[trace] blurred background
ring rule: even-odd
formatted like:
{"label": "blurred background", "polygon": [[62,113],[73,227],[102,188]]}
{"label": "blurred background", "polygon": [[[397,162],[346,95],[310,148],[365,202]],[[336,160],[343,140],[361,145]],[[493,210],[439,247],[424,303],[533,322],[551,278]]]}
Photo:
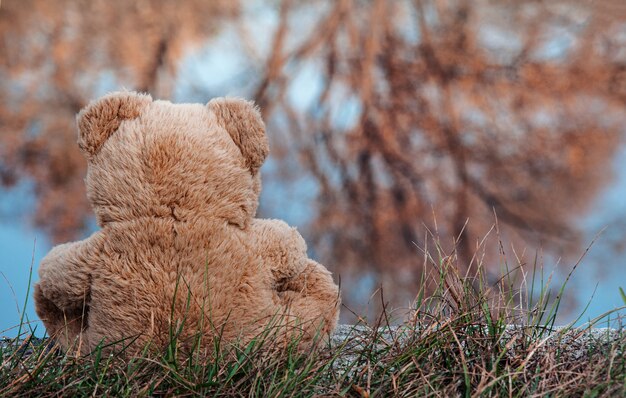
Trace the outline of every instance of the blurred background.
{"label": "blurred background", "polygon": [[[342,322],[354,321],[353,312],[372,319],[386,301],[389,309],[410,309],[424,271],[430,272],[424,251],[436,253],[434,242],[467,274],[482,263],[490,283],[497,285],[503,269],[515,269],[513,278],[528,285],[534,265],[543,265],[556,289],[594,240],[568,285],[560,322],[572,321],[595,295],[582,321],[624,304],[618,289],[626,286],[626,36],[626,3],[621,0],[570,1],[440,0],[181,1],[153,0],[0,0],[0,331],[18,324],[26,300],[31,266],[35,280],[38,263],[53,244],[83,238],[98,229],[83,190],[86,164],[76,145],[75,114],[91,99],[121,88],[150,92],[154,98],[203,103],[216,96],[240,96],[256,100],[262,109],[271,143],[271,156],[262,169],[264,184],[259,216],[283,219],[299,228],[309,244],[309,254],[332,270],[343,291]],[[29,301],[26,314],[31,321],[37,319]]]}

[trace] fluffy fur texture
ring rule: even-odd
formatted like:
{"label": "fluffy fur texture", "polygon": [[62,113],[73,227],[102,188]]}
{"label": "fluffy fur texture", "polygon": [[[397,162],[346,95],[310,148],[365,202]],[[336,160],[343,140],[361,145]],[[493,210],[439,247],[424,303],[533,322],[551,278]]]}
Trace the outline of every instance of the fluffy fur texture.
{"label": "fluffy fur texture", "polygon": [[153,101],[150,96],[129,92],[109,94],[89,105],[78,114],[79,144],[88,159],[87,192],[101,229],[86,240],[56,246],[41,262],[35,293],[36,310],[50,334],[66,349],[78,341],[82,353],[89,352],[100,343],[111,344],[124,339],[135,339],[130,350],[143,348],[148,341],[159,348],[168,344],[172,331],[182,330],[178,340],[186,345],[201,330],[207,348],[218,333],[223,339],[248,341],[271,324],[278,325],[282,336],[289,338],[303,332],[302,344],[306,347],[317,333],[329,335],[336,325],[339,311],[339,291],[326,268],[307,258],[305,243],[297,231],[281,221],[255,219],[260,189],[259,169],[269,150],[261,115],[252,103],[237,99],[214,99],[205,106],[198,104],[175,104],[165,101]]}

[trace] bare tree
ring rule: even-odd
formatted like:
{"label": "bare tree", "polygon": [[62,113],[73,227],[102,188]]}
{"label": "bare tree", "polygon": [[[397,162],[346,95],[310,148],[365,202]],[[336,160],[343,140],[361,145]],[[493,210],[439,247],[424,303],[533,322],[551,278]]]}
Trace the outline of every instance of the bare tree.
{"label": "bare tree", "polygon": [[[319,190],[310,228],[316,256],[342,274],[368,271],[411,290],[420,276],[423,261],[418,249],[428,242],[426,230],[436,231],[449,254],[454,249],[460,264],[470,273],[479,244],[498,216],[501,239],[566,254],[580,242],[576,221],[611,176],[609,166],[625,128],[626,62],[624,23],[626,8],[619,0],[574,1],[350,0],[283,1],[279,2],[278,22],[268,54],[258,54],[242,26],[242,46],[249,49],[251,70],[260,75],[253,94],[265,114],[279,173],[311,177]],[[170,95],[184,50],[217,33],[220,20],[239,24],[240,8],[232,1],[77,1],[11,0],[0,5],[0,94],[4,101],[0,109],[0,179],[5,187],[22,180],[33,180],[37,204],[36,220],[57,242],[73,238],[83,230],[90,214],[83,190],[84,163],[75,146],[74,114],[88,99],[115,85],[166,96]],[[298,78],[303,70],[313,70],[311,85],[302,90]],[[497,266],[497,246],[487,248],[482,260]],[[310,99],[305,105],[294,100],[293,92]],[[271,213],[272,202],[263,205]]]}

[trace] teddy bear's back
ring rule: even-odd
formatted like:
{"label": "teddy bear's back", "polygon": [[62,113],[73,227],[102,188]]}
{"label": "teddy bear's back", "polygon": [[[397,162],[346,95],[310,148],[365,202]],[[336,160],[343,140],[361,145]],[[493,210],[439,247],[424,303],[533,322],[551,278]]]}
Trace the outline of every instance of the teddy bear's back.
{"label": "teddy bear's back", "polygon": [[268,287],[269,277],[253,250],[245,244],[245,232],[226,224],[208,220],[197,220],[185,224],[171,219],[145,219],[108,226],[102,231],[105,237],[102,242],[100,272],[94,273],[92,281],[89,334],[92,345],[104,338],[108,341],[129,337],[129,331],[141,331],[140,341],[152,341],[161,347],[167,344],[171,331],[184,324],[181,340],[201,332],[206,339],[221,332],[230,340],[245,331],[234,320],[270,317],[280,309],[274,306],[276,299]]}

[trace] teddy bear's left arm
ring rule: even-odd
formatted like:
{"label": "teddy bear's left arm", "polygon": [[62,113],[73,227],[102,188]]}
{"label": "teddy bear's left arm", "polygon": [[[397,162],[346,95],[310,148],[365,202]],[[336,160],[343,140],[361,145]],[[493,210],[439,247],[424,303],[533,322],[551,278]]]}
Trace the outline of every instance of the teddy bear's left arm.
{"label": "teddy bear's left arm", "polygon": [[68,243],[56,246],[42,260],[39,269],[39,281],[36,287],[46,299],[63,311],[69,311],[89,304],[90,294],[91,276],[99,254],[102,241],[102,233],[96,233],[89,238],[79,242]]}

